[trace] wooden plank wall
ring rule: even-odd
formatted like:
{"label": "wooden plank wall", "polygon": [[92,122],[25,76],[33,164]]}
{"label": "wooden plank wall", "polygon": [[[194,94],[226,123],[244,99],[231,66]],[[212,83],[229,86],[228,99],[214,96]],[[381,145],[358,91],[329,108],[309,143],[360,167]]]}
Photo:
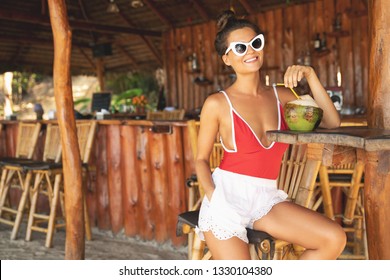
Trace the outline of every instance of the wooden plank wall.
{"label": "wooden plank wall", "polygon": [[115,234],[122,232],[127,236],[137,236],[144,240],[154,240],[159,243],[170,242],[174,245],[179,246],[186,243],[186,236],[176,237],[176,230],[177,216],[187,209],[188,193],[185,186],[185,180],[194,172],[193,159],[187,135],[187,129],[185,125],[172,125],[172,134],[153,133],[148,125],[140,124],[128,125],[113,121],[99,124],[91,165],[96,167],[95,181],[90,184],[87,193],[87,201],[91,224],[101,229],[110,230]]}
{"label": "wooden plank wall", "polygon": [[[368,84],[368,14],[365,1],[357,0],[318,0],[312,3],[301,5],[293,5],[249,16],[250,19],[258,23],[265,32],[266,39],[265,56],[265,64],[261,72],[263,79],[267,74],[270,79],[270,83],[282,81],[283,73],[289,65],[296,64],[299,58],[309,52],[311,57],[312,65],[319,75],[324,86],[337,86],[336,74],[339,68],[341,73],[344,98],[344,105],[355,107],[367,106]],[[201,107],[204,100],[209,94],[226,87],[231,83],[231,71],[222,65],[222,62],[214,50],[214,39],[216,32],[215,21],[203,24],[171,30],[164,35],[164,44],[165,68],[167,75],[167,93],[169,105],[189,110]],[[313,43],[316,32],[322,35],[325,31],[329,53],[319,53],[314,51]],[[201,72],[193,73],[188,69],[187,59],[194,51],[197,55]],[[333,26],[337,12],[341,14],[342,24],[342,32],[335,32]],[[201,85],[194,83],[194,79],[202,76],[211,81],[210,85]]]}

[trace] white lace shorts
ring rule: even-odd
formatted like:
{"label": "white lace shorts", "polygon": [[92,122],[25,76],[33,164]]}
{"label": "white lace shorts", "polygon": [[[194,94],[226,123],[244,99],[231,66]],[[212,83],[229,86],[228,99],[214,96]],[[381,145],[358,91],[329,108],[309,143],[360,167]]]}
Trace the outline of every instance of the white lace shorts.
{"label": "white lace shorts", "polygon": [[213,180],[215,185],[215,189],[210,202],[205,195],[201,206],[198,224],[196,231],[201,239],[204,240],[203,232],[212,231],[215,237],[221,240],[225,240],[235,236],[248,243],[246,227],[253,228],[253,223],[261,218],[268,213],[275,204],[285,201],[288,195],[285,192],[277,189],[277,184],[276,180],[264,179],[235,173],[216,168],[212,175]]}

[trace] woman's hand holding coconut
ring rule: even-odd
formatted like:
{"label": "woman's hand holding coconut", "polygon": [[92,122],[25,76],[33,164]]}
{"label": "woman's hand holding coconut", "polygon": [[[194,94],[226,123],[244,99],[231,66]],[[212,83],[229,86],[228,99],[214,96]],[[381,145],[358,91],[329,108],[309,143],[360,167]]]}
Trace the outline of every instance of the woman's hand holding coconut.
{"label": "woman's hand holding coconut", "polygon": [[[323,113],[321,123],[318,125],[323,128],[335,128],[340,126],[340,117],[332,101],[317,76],[313,68],[309,66],[298,65],[294,65],[288,67],[285,73],[284,78],[284,83],[285,87],[291,88],[296,87],[301,80],[305,78],[309,86],[317,106],[313,107],[318,107],[322,109]],[[303,96],[297,101],[295,97],[288,101],[287,103],[292,101],[296,104],[300,104],[306,106],[313,106],[313,104],[307,104],[308,100],[310,96],[305,97]]]}

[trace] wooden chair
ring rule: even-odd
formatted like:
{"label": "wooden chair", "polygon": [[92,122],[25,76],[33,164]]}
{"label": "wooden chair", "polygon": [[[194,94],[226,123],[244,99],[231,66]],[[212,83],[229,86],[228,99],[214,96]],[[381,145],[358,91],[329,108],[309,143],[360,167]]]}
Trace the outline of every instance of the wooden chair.
{"label": "wooden chair", "polygon": [[[188,211],[179,215],[178,217],[177,230],[177,235],[188,234],[188,257],[193,260],[208,259],[212,257],[209,251],[205,252],[206,250],[205,242],[201,240],[194,232],[195,227],[197,226],[199,214],[199,208],[204,195],[203,187],[198,182],[194,174],[191,178],[187,179],[187,186],[190,187],[189,192]],[[252,258],[271,259],[274,253],[273,249],[274,245],[272,237],[268,234],[264,232],[256,231],[251,229],[247,229],[247,232],[250,245],[250,250]],[[196,156],[197,152],[197,140],[199,125],[199,121],[191,120],[187,122],[189,136],[193,155]],[[223,149],[217,138],[210,157],[210,169],[213,171],[219,164],[223,155]]]}
{"label": "wooden chair", "polygon": [[169,110],[159,111],[148,111],[147,114],[147,119],[150,120],[183,120],[185,115],[185,109],[176,109],[178,110],[167,111]]}
{"label": "wooden chair", "polygon": [[[26,242],[31,240],[32,231],[37,231],[46,233],[46,239],[45,246],[49,248],[52,247],[54,229],[65,226],[65,216],[63,180],[63,174],[62,163],[57,161],[60,157],[57,157],[55,162],[59,164],[44,163],[27,166],[24,166],[26,170],[32,171],[35,179],[32,191],[31,205],[28,220],[26,236]],[[96,126],[96,122],[92,121],[88,122],[80,122],[76,123],[80,153],[83,166],[83,182],[85,183],[86,176],[93,140],[95,136]],[[49,204],[49,213],[37,213],[37,202],[39,195],[43,195],[47,196]],[[86,201],[84,195],[84,212],[86,236],[88,240],[92,240],[90,225],[88,217]],[[58,215],[58,202],[60,202],[62,215]]]}
{"label": "wooden chair", "polygon": [[[316,211],[321,203],[321,193],[320,189],[316,187],[315,181],[307,180],[309,173],[318,171],[319,165],[312,166],[313,161],[307,159],[306,145],[291,145],[286,151],[282,159],[281,168],[278,179],[278,188],[285,191],[288,195],[289,199],[293,202]],[[193,234],[193,229],[197,224],[198,214],[197,210],[199,207],[204,194],[201,186],[197,183],[195,175],[187,181],[187,185],[191,187],[189,191],[189,211],[179,215],[179,219],[177,230],[178,234],[185,233],[189,233],[189,259],[206,259],[211,257],[209,253],[204,254],[205,248],[205,243],[200,240],[197,236]],[[250,251],[252,259],[297,259],[304,250],[302,247],[280,240],[275,239],[266,233],[247,229],[250,246]],[[223,156],[223,149],[217,138],[210,159],[210,166],[211,170],[218,166]],[[197,151],[197,134],[199,123],[192,120],[187,122],[193,154],[196,155]]]}
{"label": "wooden chair", "polygon": [[[307,162],[307,155],[306,151],[307,145],[290,145],[283,156],[278,179],[278,188],[286,192],[290,201],[310,209],[315,210],[317,209],[321,195],[320,191],[316,187],[315,182],[306,182],[304,177],[307,177],[305,173],[311,171],[305,170]],[[305,249],[295,244],[292,244],[283,240],[275,240],[275,254],[274,259],[278,260],[289,259],[298,259]]]}
{"label": "wooden chair", "polygon": [[[323,207],[326,216],[334,220],[341,218],[341,222],[348,238],[347,247],[352,247],[352,253],[343,253],[339,258],[354,259],[368,259],[365,229],[365,225],[363,199],[363,193],[362,188],[364,184],[363,182],[364,166],[363,159],[354,157],[357,154],[352,150],[352,156],[342,156],[349,159],[350,163],[341,163],[330,166],[321,165],[319,175],[319,184],[321,187],[323,199]],[[334,207],[335,207],[332,194],[332,190],[337,188],[341,189],[345,199],[344,211],[340,214],[335,214]],[[338,153],[351,154],[351,149],[346,151],[342,151]]]}
{"label": "wooden chair", "polygon": [[[41,123],[30,123],[20,122],[18,126],[18,131],[15,158],[4,158],[0,159],[0,164],[2,167],[2,173],[0,185],[0,223],[11,225],[13,228],[11,235],[11,239],[16,239],[18,230],[22,219],[24,210],[28,201],[29,191],[29,185],[28,183],[31,178],[31,173],[27,172],[27,175],[20,164],[28,162],[33,162],[32,158],[41,128]],[[13,201],[10,200],[12,190],[21,191],[19,202],[13,207]]]}
{"label": "wooden chair", "polygon": [[167,120],[183,120],[185,115],[185,109],[179,109],[170,111],[165,110],[163,111],[164,113],[164,119]]}
{"label": "wooden chair", "polygon": [[162,111],[147,111],[147,114],[146,119],[149,120],[163,120],[164,118],[164,112]]}

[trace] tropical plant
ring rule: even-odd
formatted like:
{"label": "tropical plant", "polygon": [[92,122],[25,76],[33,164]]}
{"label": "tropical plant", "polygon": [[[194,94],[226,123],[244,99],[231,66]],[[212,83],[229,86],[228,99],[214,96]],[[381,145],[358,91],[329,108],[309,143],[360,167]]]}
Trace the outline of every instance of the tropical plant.
{"label": "tropical plant", "polygon": [[107,89],[113,92],[112,101],[111,105],[113,110],[120,111],[121,105],[134,106],[138,104],[132,104],[132,99],[137,96],[139,97],[143,95],[147,103],[143,104],[146,108],[150,109],[154,109],[157,105],[158,91],[158,85],[156,80],[154,76],[150,73],[144,72],[140,73],[114,74],[108,77],[107,85]]}
{"label": "tropical plant", "polygon": [[92,100],[92,99],[87,97],[83,97],[74,101],[74,108],[75,108],[82,113],[87,112],[88,112],[90,104]]}

